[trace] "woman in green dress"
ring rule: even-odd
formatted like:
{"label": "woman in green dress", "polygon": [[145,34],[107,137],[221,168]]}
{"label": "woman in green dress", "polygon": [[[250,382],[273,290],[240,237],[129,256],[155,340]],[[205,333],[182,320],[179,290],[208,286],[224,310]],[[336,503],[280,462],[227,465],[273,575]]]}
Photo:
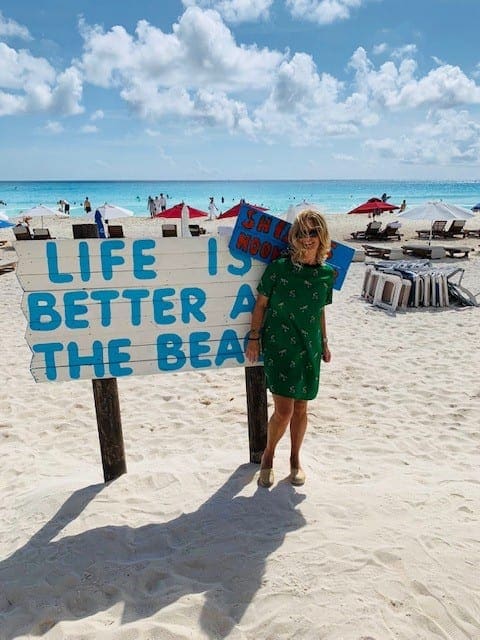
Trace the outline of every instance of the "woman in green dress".
{"label": "woman in green dress", "polygon": [[266,448],[262,457],[259,481],[259,486],[270,487],[274,483],[273,462],[276,446],[290,424],[291,442],[290,467],[290,482],[294,485],[304,485],[305,475],[300,463],[300,450],[307,427],[307,401],[315,398],[318,392],[321,359],[328,363],[332,358],[328,346],[325,312],[325,306],[332,302],[332,287],[335,275],[333,268],[323,262],[330,251],[330,238],[325,219],[317,211],[305,210],[298,215],[291,228],[289,236],[290,251],[288,257],[279,258],[268,265],[257,287],[258,294],[252,317],[246,355],[250,362],[257,361],[261,350],[263,356],[267,385],[273,396],[274,410],[268,424]]}

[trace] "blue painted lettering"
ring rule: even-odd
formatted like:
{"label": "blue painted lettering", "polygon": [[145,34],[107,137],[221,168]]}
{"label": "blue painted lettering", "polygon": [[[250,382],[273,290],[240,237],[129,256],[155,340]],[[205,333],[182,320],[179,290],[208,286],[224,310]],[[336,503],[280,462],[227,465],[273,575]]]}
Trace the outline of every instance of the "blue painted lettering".
{"label": "blue painted lettering", "polygon": [[244,353],[236,332],[231,329],[226,329],[222,335],[219,346],[216,358],[215,359],[215,365],[219,367],[228,359],[235,359],[239,364],[243,364],[245,361]]}
{"label": "blue painted lettering", "polygon": [[153,299],[154,321],[158,324],[171,324],[175,322],[175,315],[165,315],[165,312],[174,308],[174,304],[170,301],[163,299],[169,296],[173,296],[175,293],[175,289],[171,288],[165,288],[161,289],[156,289],[153,293]]}
{"label": "blue painted lettering", "polygon": [[113,252],[122,250],[125,246],[125,242],[121,240],[109,240],[101,242],[100,253],[102,273],[105,280],[111,280],[113,276],[113,266],[122,266],[125,262],[124,257],[120,255],[113,255]]}
{"label": "blue painted lettering", "polygon": [[56,283],[65,283],[73,281],[73,275],[69,273],[60,273],[58,263],[58,258],[57,243],[48,241],[46,243],[46,255],[47,259],[48,275],[51,282]]}
{"label": "blue painted lettering", "polygon": [[68,357],[69,373],[71,379],[80,379],[80,367],[89,366],[93,367],[93,378],[102,378],[105,374],[105,366],[103,356],[103,349],[102,342],[96,339],[92,344],[92,353],[88,355],[80,355],[79,350],[79,345],[75,342],[68,343],[67,348]]}
{"label": "blue painted lettering", "polygon": [[155,240],[149,239],[142,239],[133,241],[133,270],[135,278],[141,280],[152,279],[156,278],[157,273],[153,270],[149,270],[144,268],[144,267],[155,264],[155,257],[151,255],[145,255],[144,251],[155,248],[156,244]]}
{"label": "blue painted lettering", "polygon": [[84,282],[89,282],[91,275],[91,270],[90,261],[89,248],[87,243],[82,240],[79,244],[79,256],[80,272],[81,280]]}
{"label": "blue painted lettering", "polygon": [[230,318],[233,319],[237,318],[241,313],[246,313],[251,314],[252,311],[255,305],[255,297],[249,284],[242,284],[239,289],[236,296],[235,301],[230,314]]}
{"label": "blue painted lettering", "polygon": [[88,312],[88,306],[83,304],[77,304],[77,302],[88,299],[88,293],[85,291],[66,292],[63,299],[65,310],[65,325],[70,329],[80,329],[89,327],[89,323],[86,319],[81,320],[77,320],[77,316],[84,315]]}
{"label": "blue painted lettering", "polygon": [[200,322],[204,322],[206,319],[206,315],[201,309],[204,305],[206,301],[206,292],[198,287],[184,288],[181,292],[182,322],[188,324],[191,316]]}
{"label": "blue painted lettering", "polygon": [[28,294],[27,300],[29,324],[31,329],[37,331],[51,331],[57,329],[61,324],[61,315],[55,310],[56,298],[53,294],[46,292],[33,292]]}
{"label": "blue painted lettering", "polygon": [[190,335],[190,360],[193,368],[210,368],[213,362],[209,359],[201,359],[202,355],[209,353],[211,349],[209,344],[200,344],[203,342],[207,342],[210,338],[210,332],[195,332]]}
{"label": "blue painted lettering", "polygon": [[110,371],[110,376],[115,377],[129,376],[133,373],[133,369],[127,366],[121,367],[122,363],[128,362],[132,359],[129,353],[120,351],[122,347],[131,347],[131,340],[127,339],[114,339],[109,341],[108,346],[108,356]]}
{"label": "blue painted lettering", "polygon": [[158,368],[163,371],[174,371],[182,368],[186,362],[186,357],[181,348],[182,346],[182,339],[177,334],[163,334],[158,336],[157,341],[157,356]]}
{"label": "blue painted lettering", "polygon": [[208,274],[212,276],[217,275],[218,270],[217,249],[217,243],[216,238],[209,238],[208,243]]}
{"label": "blue painted lettering", "polygon": [[111,313],[111,301],[117,299],[119,296],[119,292],[115,290],[95,290],[90,293],[92,300],[100,301],[101,315],[101,323],[104,328],[110,326],[112,320]]}
{"label": "blue painted lettering", "polygon": [[127,289],[123,291],[122,296],[123,297],[131,301],[131,322],[133,326],[140,326],[142,318],[141,307],[141,300],[149,297],[149,293],[150,293],[148,289]]}
{"label": "blue painted lettering", "polygon": [[51,381],[56,380],[57,376],[56,366],[55,359],[55,353],[63,350],[63,344],[56,342],[58,343],[50,343],[34,345],[32,347],[33,352],[36,353],[44,354],[45,368],[46,375],[47,379]]}

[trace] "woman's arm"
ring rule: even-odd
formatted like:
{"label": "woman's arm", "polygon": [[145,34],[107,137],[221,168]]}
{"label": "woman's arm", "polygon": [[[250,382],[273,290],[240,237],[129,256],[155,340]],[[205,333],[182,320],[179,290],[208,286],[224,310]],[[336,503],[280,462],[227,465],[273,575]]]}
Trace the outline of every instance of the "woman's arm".
{"label": "woman's arm", "polygon": [[268,298],[262,294],[258,294],[255,306],[252,313],[251,322],[251,327],[247,344],[246,353],[247,359],[252,363],[257,361],[260,353],[260,331],[263,325],[264,317],[268,302]]}
{"label": "woman's arm", "polygon": [[321,314],[320,320],[322,333],[323,349],[322,359],[327,363],[331,361],[331,354],[328,345],[328,336],[327,332],[326,319],[325,308],[323,308]]}

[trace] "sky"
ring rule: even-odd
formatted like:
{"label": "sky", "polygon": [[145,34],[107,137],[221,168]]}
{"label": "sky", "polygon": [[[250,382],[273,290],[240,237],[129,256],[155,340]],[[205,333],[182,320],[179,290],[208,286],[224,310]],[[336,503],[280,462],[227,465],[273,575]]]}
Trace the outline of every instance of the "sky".
{"label": "sky", "polygon": [[368,179],[480,180],[480,0],[203,0],[41,0],[2,0],[0,11],[0,180],[97,180]]}

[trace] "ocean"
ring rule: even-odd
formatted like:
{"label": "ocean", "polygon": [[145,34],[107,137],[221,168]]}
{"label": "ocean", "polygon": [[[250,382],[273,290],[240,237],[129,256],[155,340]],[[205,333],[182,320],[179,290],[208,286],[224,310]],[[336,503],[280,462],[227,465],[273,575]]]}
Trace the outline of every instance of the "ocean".
{"label": "ocean", "polygon": [[480,181],[455,182],[451,181],[332,180],[300,181],[160,181],[0,181],[0,194],[0,210],[14,218],[29,208],[41,203],[57,210],[59,199],[67,200],[71,205],[70,216],[83,216],[83,202],[87,195],[94,208],[106,202],[130,209],[138,216],[148,216],[147,199],[150,194],[153,198],[161,193],[168,196],[168,207],[182,201],[204,211],[208,209],[209,198],[213,196],[219,211],[224,211],[243,198],[249,203],[266,206],[272,214],[279,214],[285,211],[290,204],[296,204],[304,200],[319,205],[326,214],[345,213],[371,197],[380,197],[385,191],[390,197],[388,202],[400,205],[403,199],[411,206],[433,200],[443,200],[469,209],[480,201]]}

